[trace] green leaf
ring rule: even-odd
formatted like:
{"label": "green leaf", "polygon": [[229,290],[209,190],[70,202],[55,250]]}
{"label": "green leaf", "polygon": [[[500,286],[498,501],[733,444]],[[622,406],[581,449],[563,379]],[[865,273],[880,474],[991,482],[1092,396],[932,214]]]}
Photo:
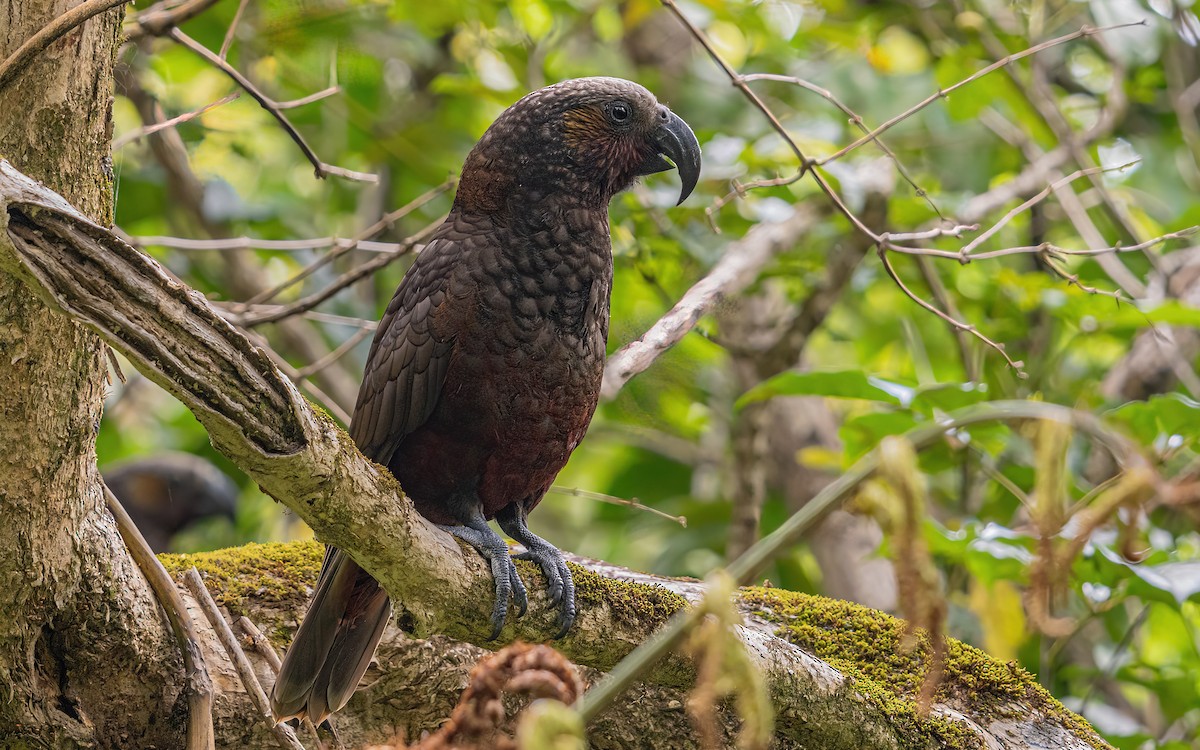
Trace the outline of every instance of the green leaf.
{"label": "green leaf", "polygon": [[1179,393],[1152,396],[1148,401],[1130,402],[1107,412],[1104,416],[1116,422],[1123,423],[1144,443],[1152,443],[1162,435],[1169,439],[1174,435],[1193,442],[1200,437],[1200,403]]}
{"label": "green leaf", "polygon": [[1200,561],[1180,561],[1151,565],[1132,563],[1124,559],[1120,554],[1104,545],[1095,543],[1094,547],[1107,562],[1127,572],[1132,576],[1126,576],[1130,582],[1129,589],[1130,593],[1169,604],[1179,605],[1200,595]]}
{"label": "green leaf", "polygon": [[931,415],[934,410],[951,411],[985,401],[988,397],[988,387],[986,383],[969,383],[947,383],[924,387],[917,391],[911,403],[912,410]]}
{"label": "green leaf", "polygon": [[539,0],[513,0],[509,5],[510,11],[517,22],[529,36],[534,41],[540,40],[548,34],[553,27],[554,18],[550,10]]}
{"label": "green leaf", "polygon": [[896,405],[906,405],[912,401],[914,391],[912,387],[867,375],[858,369],[845,371],[785,372],[771,378],[749,390],[738,399],[736,407],[740,409],[749,404],[770,399],[776,396],[817,396],[860,399]]}
{"label": "green leaf", "polygon": [[917,421],[910,413],[902,411],[889,411],[885,412],[871,412],[847,420],[838,431],[843,445],[845,460],[852,462],[876,447],[884,437],[901,434],[917,426]]}

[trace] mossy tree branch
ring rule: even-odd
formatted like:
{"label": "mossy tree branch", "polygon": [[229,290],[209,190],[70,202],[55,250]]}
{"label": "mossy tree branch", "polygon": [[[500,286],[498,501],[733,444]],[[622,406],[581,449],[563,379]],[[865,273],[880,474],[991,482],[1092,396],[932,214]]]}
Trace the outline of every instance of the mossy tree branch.
{"label": "mossy tree branch", "polygon": [[[326,542],[344,548],[385,586],[397,604],[397,622],[411,635],[427,637],[439,634],[480,645],[487,643],[492,586],[484,561],[418,515],[388,471],[366,460],[336,423],[310,406],[267,358],[215,312],[199,294],[174,280],[164,269],[76,211],[61,198],[0,160],[0,268],[21,278],[50,305],[89,326],[130,359],[141,372],[180,399],[207,428],[214,446],[250,475],[271,496],[298,514]],[[896,720],[895,706],[864,698],[859,684],[790,641],[781,623],[757,619],[742,630],[752,658],[766,674],[776,703],[778,731],[793,747],[934,747],[940,743],[931,733],[912,733]],[[601,566],[576,567],[580,620],[569,636],[555,645],[574,662],[600,670],[608,670],[659,627],[698,590]],[[1009,747],[1033,746],[1011,738],[1060,736],[1063,747],[1097,747],[1103,744],[1033,684],[1016,703],[1007,694],[1001,715],[990,693],[947,709],[935,720],[969,728],[958,735],[970,746],[987,746],[995,727],[1006,728]],[[547,639],[556,617],[542,594],[536,594],[527,617],[509,623],[499,641]],[[677,688],[688,685],[692,669],[678,657],[667,658],[646,676],[651,682]],[[798,607],[758,603],[753,611],[790,608],[792,618]],[[530,565],[524,575],[538,575]]]}

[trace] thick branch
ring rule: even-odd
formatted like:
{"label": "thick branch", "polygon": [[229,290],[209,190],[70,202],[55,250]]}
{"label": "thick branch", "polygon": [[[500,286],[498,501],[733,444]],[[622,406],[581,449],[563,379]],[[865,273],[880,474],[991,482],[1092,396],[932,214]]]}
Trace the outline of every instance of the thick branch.
{"label": "thick branch", "polygon": [[[1104,745],[1061,724],[1066,714],[1033,685],[1033,677],[990,662],[972,684],[979,697],[949,700],[934,711],[947,722],[941,728],[914,718],[914,705],[899,700],[888,707],[898,713],[886,717],[866,680],[851,678],[849,664],[873,657],[867,651],[845,654],[842,669],[835,669],[795,644],[799,621],[784,606],[795,594],[771,589],[745,589],[738,607],[746,621],[740,632],[769,682],[779,715],[773,749],[814,748],[837,750],[935,748],[939,731],[977,733],[980,747],[1052,747],[1079,750]],[[348,748],[383,741],[400,731],[412,739],[439,726],[459,697],[467,671],[487,651],[440,635],[417,640],[392,624],[386,629],[376,661],[367,675],[367,685],[334,720],[336,728]],[[194,565],[207,572],[207,585],[232,616],[245,615],[264,632],[290,638],[302,613],[322,555],[319,545],[303,542],[282,545],[257,545],[196,555],[164,556],[167,568],[180,572]],[[678,685],[638,684],[587,726],[591,748],[653,747],[657,750],[693,749],[699,744],[683,708],[688,690]],[[217,681],[218,748],[270,746],[251,701],[236,678]],[[812,612],[810,625],[835,617],[842,633],[859,633],[883,652],[902,629],[901,622],[860,606],[810,597],[798,598]],[[699,582],[650,576],[595,561],[573,558],[578,567],[630,591],[648,586],[663,587],[694,603],[704,594]],[[197,621],[206,658],[217,674],[232,674],[234,668],[202,614]],[[267,659],[254,651],[247,653],[261,682],[268,685],[273,673]],[[739,722],[727,706],[718,714],[730,748]],[[955,643],[952,648],[980,667],[981,654]],[[993,684],[984,674],[1011,674],[1021,683]],[[585,667],[582,676],[589,687],[603,675]],[[1011,705],[1008,699],[1028,686],[1032,693]],[[185,587],[182,592],[192,612],[198,608]],[[953,670],[969,670],[972,665],[961,661]],[[593,621],[581,627],[603,627],[603,622]]]}

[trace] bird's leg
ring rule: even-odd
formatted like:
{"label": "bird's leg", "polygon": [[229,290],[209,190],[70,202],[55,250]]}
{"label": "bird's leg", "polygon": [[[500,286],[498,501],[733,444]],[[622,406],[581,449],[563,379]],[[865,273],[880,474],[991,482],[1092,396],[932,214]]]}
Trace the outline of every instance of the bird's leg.
{"label": "bird's leg", "polygon": [[528,559],[538,564],[548,580],[548,595],[552,604],[560,605],[560,612],[558,620],[559,630],[555,638],[561,638],[569,631],[576,617],[575,588],[570,571],[561,552],[550,543],[531,532],[527,526],[526,513],[520,503],[512,503],[497,514],[496,519],[503,530],[512,538],[525,546],[527,551],[516,556],[520,559]]}
{"label": "bird's leg", "polygon": [[527,595],[525,587],[518,574],[507,544],[487,523],[480,508],[476,506],[462,525],[438,525],[444,530],[470,544],[489,563],[495,584],[495,601],[491,619],[492,631],[489,639],[494,641],[499,635],[505,622],[510,592],[515,600],[518,616],[523,615],[527,608]]}

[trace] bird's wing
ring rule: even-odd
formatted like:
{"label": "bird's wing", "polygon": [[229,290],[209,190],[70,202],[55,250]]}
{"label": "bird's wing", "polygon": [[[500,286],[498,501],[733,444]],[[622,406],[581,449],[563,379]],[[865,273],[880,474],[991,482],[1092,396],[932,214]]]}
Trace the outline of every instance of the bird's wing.
{"label": "bird's wing", "polygon": [[433,239],[420,254],[403,279],[388,307],[371,347],[349,432],[363,454],[375,461],[386,465],[402,439],[426,421],[437,403],[452,353],[454,339],[437,320],[448,315],[450,277],[457,264],[461,247],[450,238]]}

